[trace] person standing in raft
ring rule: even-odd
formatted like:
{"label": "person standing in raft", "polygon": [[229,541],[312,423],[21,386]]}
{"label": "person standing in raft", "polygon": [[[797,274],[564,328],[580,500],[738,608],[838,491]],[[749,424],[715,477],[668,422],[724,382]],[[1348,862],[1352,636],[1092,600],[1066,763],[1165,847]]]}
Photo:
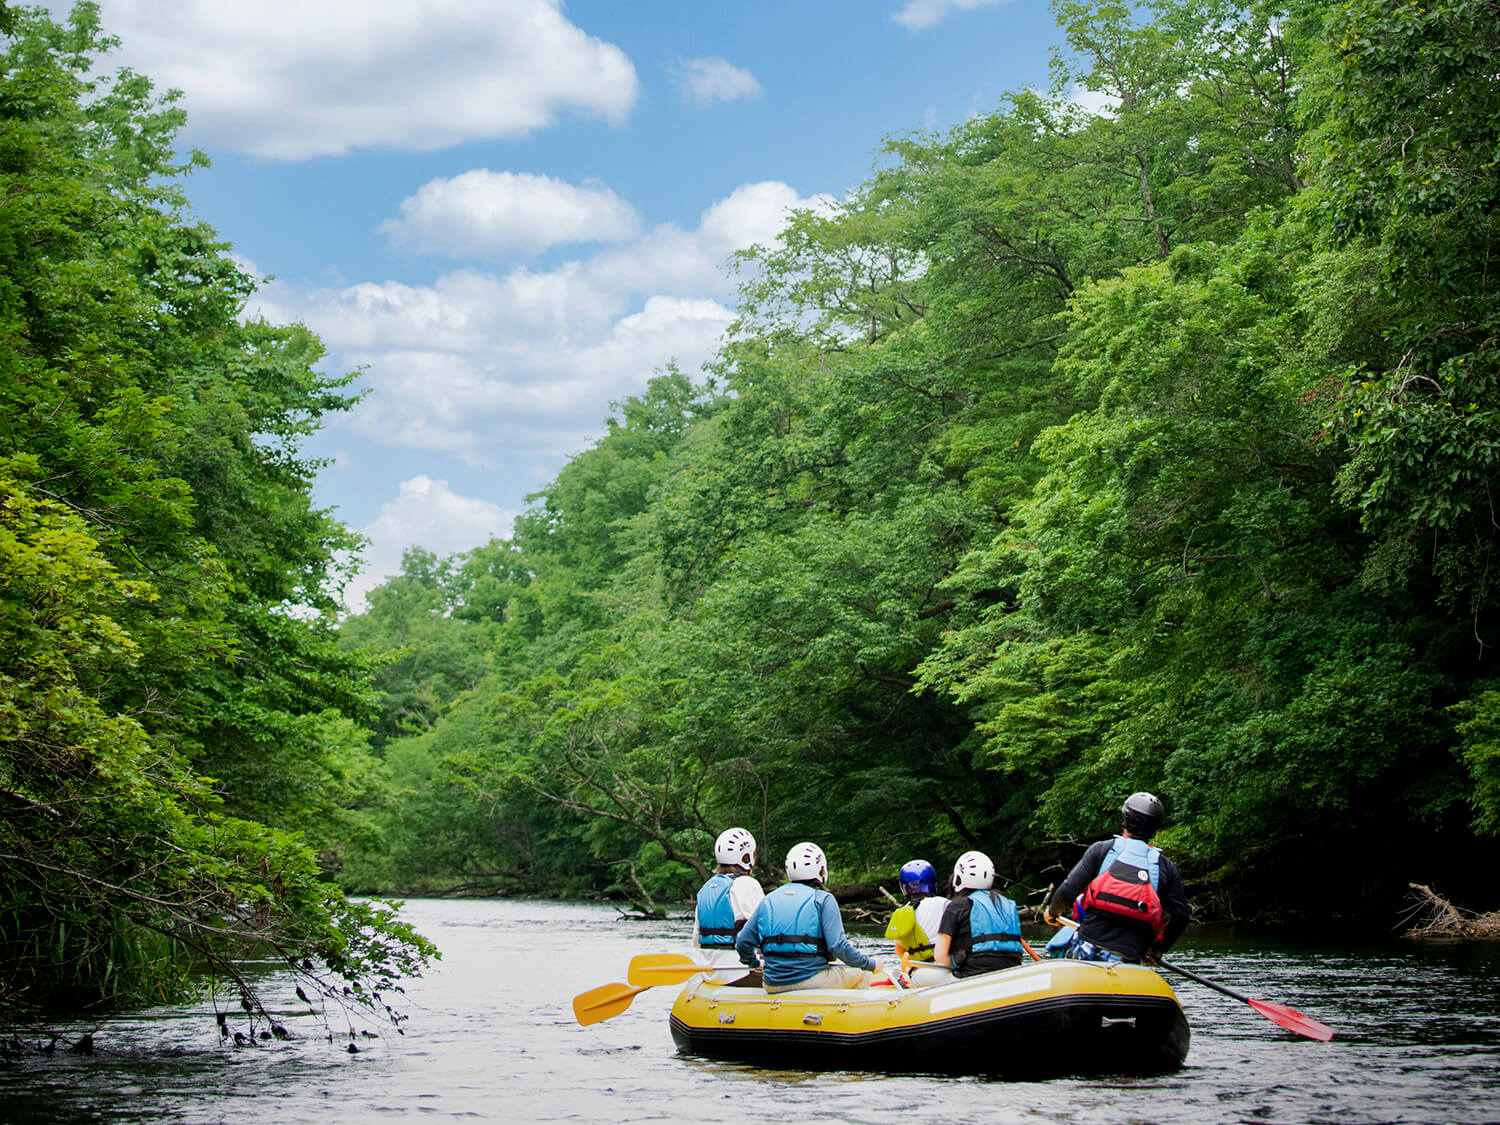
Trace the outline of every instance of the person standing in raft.
{"label": "person standing in raft", "polygon": [[1138,791],[1123,802],[1121,834],[1092,844],[1059,887],[1043,915],[1050,925],[1059,925],[1055,918],[1071,907],[1082,920],[1061,955],[1081,960],[1155,963],[1170,949],[1190,921],[1191,909],[1176,865],[1149,842],[1164,821],[1164,804],[1152,794]]}
{"label": "person standing in raft", "polygon": [[[859,952],[848,941],[835,897],[823,888],[828,868],[823,851],[810,841],[794,845],[786,857],[787,883],[768,894],[740,932],[735,945],[741,961],[751,969],[762,968],[765,991],[772,993],[819,988],[868,988],[880,962]],[[829,964],[834,956],[846,965]]]}
{"label": "person standing in raft", "polygon": [[906,903],[897,908],[890,919],[884,937],[894,940],[898,958],[904,954],[913,963],[932,963],[934,942],[948,901],[936,895],[936,874],[933,865],[924,859],[913,859],[902,866],[897,877]]}
{"label": "person standing in raft", "polygon": [[978,851],[969,851],[959,857],[953,870],[952,883],[954,896],[947,902],[934,945],[935,963],[952,967],[955,976],[963,977],[1013,967],[1020,963],[1022,954],[1019,914],[1016,902],[993,891],[994,867],[988,856]]}
{"label": "person standing in raft", "polygon": [[762,886],[752,874],[756,855],[756,843],[752,834],[743,828],[733,827],[720,834],[713,847],[717,865],[714,872],[698,891],[692,940],[695,948],[708,963],[717,967],[738,967],[734,941],[747,920],[756,910],[765,896]]}

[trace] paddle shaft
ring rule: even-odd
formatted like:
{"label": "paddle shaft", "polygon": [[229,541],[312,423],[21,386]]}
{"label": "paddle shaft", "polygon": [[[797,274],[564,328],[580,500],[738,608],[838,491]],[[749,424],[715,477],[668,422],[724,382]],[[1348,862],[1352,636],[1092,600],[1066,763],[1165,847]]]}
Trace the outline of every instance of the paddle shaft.
{"label": "paddle shaft", "polygon": [[[1227,987],[1209,980],[1164,959],[1158,959],[1157,964],[1161,967],[1180,974],[1201,985],[1248,1005],[1253,1011],[1281,1027],[1312,1039],[1325,1042],[1331,1040],[1335,1034],[1332,1028],[1290,1007],[1277,1003],[1253,999]],[[1059,916],[1056,921],[1076,931],[1080,928],[1078,924],[1070,919]]]}
{"label": "paddle shaft", "polygon": [[1236,1000],[1253,1005],[1256,1001],[1232,989],[1202,977],[1191,971],[1164,959],[1159,959],[1158,964],[1162,967],[1182,975],[1204,986]]}

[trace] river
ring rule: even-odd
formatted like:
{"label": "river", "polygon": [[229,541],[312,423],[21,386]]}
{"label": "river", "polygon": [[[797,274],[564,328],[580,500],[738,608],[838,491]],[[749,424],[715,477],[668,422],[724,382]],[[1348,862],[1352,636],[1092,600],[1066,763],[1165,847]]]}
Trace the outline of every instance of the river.
{"label": "river", "polygon": [[[625,1013],[585,1029],[572,1019],[571,998],[594,985],[623,979],[631,955],[685,949],[687,923],[621,921],[609,907],[545,902],[424,900],[409,902],[405,914],[443,950],[443,959],[408,989],[404,1037],[385,1027],[348,1054],[346,1027],[334,1044],[293,995],[293,981],[274,975],[262,981],[267,1001],[297,1038],[249,1047],[222,1047],[209,1006],[153,1009],[63,1028],[65,1042],[92,1031],[95,1054],[29,1054],[0,1064],[0,1120],[9,1125],[260,1121],[281,1125],[397,1120],[648,1122],[756,1120],[771,1122],[1239,1122],[1303,1123],[1500,1122],[1500,946],[1319,945],[1216,932],[1191,933],[1173,953],[1181,965],[1256,998],[1289,1004],[1335,1027],[1338,1037],[1327,1045],[1290,1036],[1239,1002],[1175,977],[1194,1036],[1186,1067],[1175,1075],[1146,1079],[1072,1079],[1026,1082],[872,1074],[779,1072],[678,1057],[666,1018],[675,987],[642,992]],[[878,954],[887,944],[866,936],[855,943]],[[36,1029],[6,1028],[5,1036],[37,1037]]]}

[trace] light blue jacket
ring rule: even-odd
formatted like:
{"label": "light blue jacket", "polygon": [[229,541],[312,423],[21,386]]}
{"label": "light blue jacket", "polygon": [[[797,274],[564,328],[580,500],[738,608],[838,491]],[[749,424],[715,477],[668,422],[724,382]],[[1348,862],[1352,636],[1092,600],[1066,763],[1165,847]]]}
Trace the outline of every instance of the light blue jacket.
{"label": "light blue jacket", "polygon": [[[824,970],[832,957],[863,970],[873,970],[875,963],[851,945],[845,933],[836,899],[829,893],[808,883],[792,882],[779,888],[766,897],[741,930],[735,944],[741,961],[750,968],[762,967],[757,951],[763,952],[764,983],[777,986],[799,983]],[[793,942],[785,941],[790,937],[809,939]],[[827,953],[810,951],[821,946]]]}

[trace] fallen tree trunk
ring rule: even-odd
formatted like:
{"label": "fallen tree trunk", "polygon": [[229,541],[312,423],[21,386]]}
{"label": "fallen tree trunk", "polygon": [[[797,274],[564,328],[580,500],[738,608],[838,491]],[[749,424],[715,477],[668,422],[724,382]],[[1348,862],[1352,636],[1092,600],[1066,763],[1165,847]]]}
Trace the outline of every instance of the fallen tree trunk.
{"label": "fallen tree trunk", "polygon": [[1461,909],[1426,885],[1409,883],[1414,895],[1413,917],[1422,919],[1402,934],[1405,938],[1417,940],[1500,940],[1500,912],[1478,914]]}

